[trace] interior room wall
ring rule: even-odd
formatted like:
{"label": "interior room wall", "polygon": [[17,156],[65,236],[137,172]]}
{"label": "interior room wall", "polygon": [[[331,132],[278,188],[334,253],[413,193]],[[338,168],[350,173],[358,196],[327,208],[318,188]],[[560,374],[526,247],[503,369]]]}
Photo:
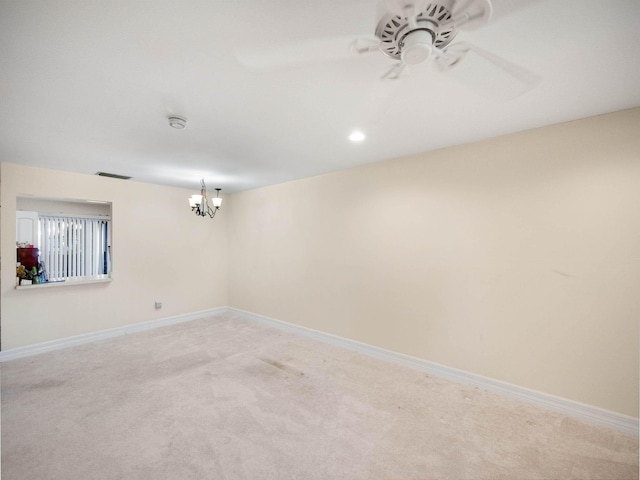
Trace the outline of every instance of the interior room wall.
{"label": "interior room wall", "polygon": [[638,338],[640,267],[640,109],[633,109],[264,188],[233,194],[229,207],[229,306],[249,311],[624,414],[638,417]]}
{"label": "interior room wall", "polygon": [[[199,189],[199,184],[190,190],[24,166],[10,163],[1,163],[2,186],[1,251],[2,256],[1,311],[2,350],[8,349],[126,325],[219,307],[227,305],[227,251],[226,218],[223,212],[214,219],[196,217],[189,209],[187,198]],[[107,283],[15,290],[16,231],[15,216],[17,198],[29,196],[52,198],[101,200],[112,202],[112,282]],[[162,309],[155,310],[155,301],[163,302]]]}

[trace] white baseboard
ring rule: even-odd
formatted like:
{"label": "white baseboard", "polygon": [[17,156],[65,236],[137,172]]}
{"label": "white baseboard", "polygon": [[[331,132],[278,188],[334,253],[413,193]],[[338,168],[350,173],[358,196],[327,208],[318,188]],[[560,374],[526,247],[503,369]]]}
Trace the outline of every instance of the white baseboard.
{"label": "white baseboard", "polygon": [[229,310],[225,307],[220,307],[191,313],[178,315],[119,327],[112,328],[89,333],[21,347],[0,351],[0,362],[8,361],[37,354],[65,348],[72,346],[88,343],[156,328],[203,318],[210,316],[224,314]]}
{"label": "white baseboard", "polygon": [[622,414],[504,382],[442,365],[359,342],[268,317],[234,308],[228,308],[227,312],[257,323],[294,333],[340,347],[422,371],[435,376],[512,397],[533,405],[561,413],[584,422],[609,428],[630,435],[639,436],[639,419]]}
{"label": "white baseboard", "polygon": [[297,334],[356,352],[425,372],[432,375],[515,398],[530,404],[558,412],[588,423],[610,428],[623,433],[639,436],[639,419],[593,406],[515,385],[384,349],[353,340],[234,308],[222,307],[148,321],[17,348],[0,351],[0,362],[12,360],[37,354],[156,328],[227,313],[236,315],[244,319]]}

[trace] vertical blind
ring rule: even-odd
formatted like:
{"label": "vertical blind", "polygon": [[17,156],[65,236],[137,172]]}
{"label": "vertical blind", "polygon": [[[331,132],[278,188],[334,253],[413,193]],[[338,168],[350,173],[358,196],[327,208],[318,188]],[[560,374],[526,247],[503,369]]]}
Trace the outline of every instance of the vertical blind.
{"label": "vertical blind", "polygon": [[109,273],[109,220],[102,218],[74,216],[50,216],[40,214],[38,222],[40,261],[44,266],[49,281],[61,280],[69,278],[100,275]]}

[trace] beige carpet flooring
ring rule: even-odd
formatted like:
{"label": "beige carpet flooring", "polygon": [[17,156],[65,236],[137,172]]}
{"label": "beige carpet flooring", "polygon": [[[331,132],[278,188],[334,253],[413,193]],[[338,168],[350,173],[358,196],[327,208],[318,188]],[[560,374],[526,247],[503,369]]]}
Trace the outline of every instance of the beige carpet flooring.
{"label": "beige carpet flooring", "polygon": [[187,479],[323,479],[403,480],[414,479],[601,479],[622,480],[638,478],[638,439],[462,385],[227,315],[194,321],[2,363],[2,480]]}

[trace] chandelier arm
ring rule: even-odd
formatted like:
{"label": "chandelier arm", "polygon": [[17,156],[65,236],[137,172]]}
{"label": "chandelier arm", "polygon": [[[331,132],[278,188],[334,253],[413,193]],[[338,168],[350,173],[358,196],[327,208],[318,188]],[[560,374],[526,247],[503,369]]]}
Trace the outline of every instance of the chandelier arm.
{"label": "chandelier arm", "polygon": [[207,214],[208,214],[210,218],[214,218],[217,212],[217,209],[212,209],[207,203]]}

